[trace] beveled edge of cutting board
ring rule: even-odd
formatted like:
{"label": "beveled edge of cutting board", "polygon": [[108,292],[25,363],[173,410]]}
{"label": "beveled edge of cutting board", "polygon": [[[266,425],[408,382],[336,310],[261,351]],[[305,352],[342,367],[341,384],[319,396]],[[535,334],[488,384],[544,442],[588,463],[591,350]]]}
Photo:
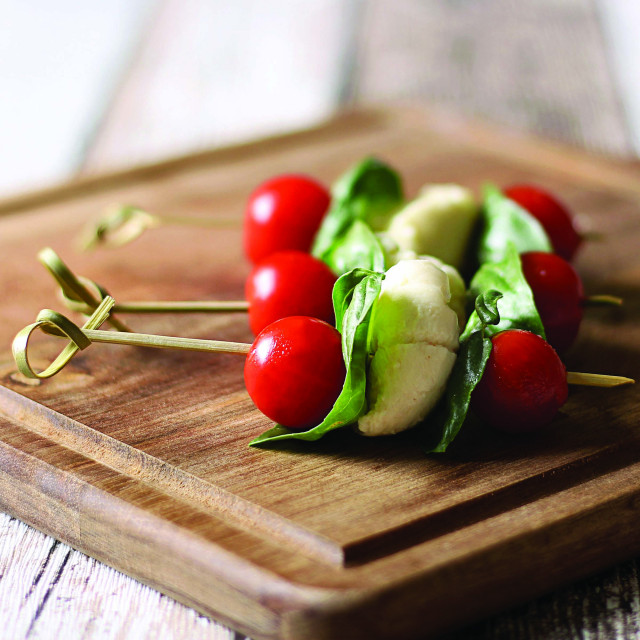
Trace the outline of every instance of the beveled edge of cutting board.
{"label": "beveled edge of cutting board", "polygon": [[[61,469],[35,454],[16,449],[0,438],[0,509],[75,548],[223,622],[241,629],[246,615],[248,633],[258,630],[270,637],[278,637],[278,609],[284,606],[304,606],[317,600],[320,591],[297,586],[244,560],[186,527],[167,521],[162,515],[120,498],[72,472]],[[95,468],[103,466],[78,454],[76,464]],[[118,473],[105,466],[104,471],[117,481]],[[40,436],[39,441],[47,447],[56,444]],[[265,592],[273,595],[268,603],[260,602]],[[136,484],[137,480],[128,478],[129,484]]]}
{"label": "beveled edge of cutting board", "polygon": [[276,514],[256,504],[235,495],[194,475],[47,407],[0,384],[0,418],[4,417],[23,428],[112,469],[118,473],[155,488],[168,495],[221,517],[231,525],[247,531],[258,532],[290,546],[306,556],[339,566],[344,564],[344,551],[339,545]]}
{"label": "beveled edge of cutting board", "polygon": [[158,161],[90,175],[80,175],[62,183],[0,198],[0,215],[9,215],[39,206],[115,188],[137,181],[157,178],[201,166],[234,161],[249,154],[270,153],[278,148],[305,143],[330,136],[340,136],[344,131],[367,130],[388,126],[414,126],[431,128],[491,154],[504,157],[511,156],[526,164],[537,166],[553,167],[559,174],[589,179],[603,188],[611,188],[640,195],[640,159],[614,157],[603,154],[585,153],[582,149],[513,129],[506,129],[478,118],[472,118],[430,105],[426,107],[414,102],[401,103],[345,109],[314,126],[228,146],[175,156]]}
{"label": "beveled edge of cutting board", "polygon": [[[634,526],[640,512],[640,462],[597,479],[578,485],[449,534],[443,558],[434,558],[427,542],[387,560],[403,563],[405,579],[378,580],[380,584],[355,587],[311,586],[276,572],[226,550],[213,540],[112,495],[73,473],[59,469],[40,458],[0,442],[0,503],[8,512],[84,552],[257,639],[264,638],[331,640],[348,635],[353,640],[365,640],[434,634],[536,596],[552,587],[571,581],[640,552],[640,542]],[[514,584],[508,580],[513,565],[506,558],[514,559],[527,579]],[[365,567],[343,570],[384,572],[385,560],[370,569]],[[592,540],[606,540],[609,553],[601,554]],[[455,586],[464,579],[466,598]],[[407,615],[407,609],[422,612],[419,617]],[[57,517],[46,517],[53,509]],[[38,509],[30,508],[37,499]]]}
{"label": "beveled edge of cutting board", "polygon": [[61,183],[39,189],[0,198],[0,215],[10,215],[28,209],[123,186],[138,181],[158,178],[171,174],[190,170],[197,167],[226,163],[244,159],[250,154],[271,153],[275,150],[308,143],[330,136],[339,136],[347,131],[376,129],[393,117],[391,112],[383,109],[355,109],[342,112],[314,126],[227,146],[174,156],[161,160],[94,174],[82,174]]}
{"label": "beveled edge of cutting board", "polygon": [[[134,447],[70,418],[12,390],[0,385],[0,415],[22,428],[111,469],[120,474],[221,519],[230,526],[259,536],[272,543],[285,544],[297,553],[337,568],[364,564],[446,535],[454,531],[536,501],[590,479],[625,467],[636,459],[640,450],[626,442],[614,443],[576,461],[562,464],[539,474],[532,475],[418,518],[412,519],[396,527],[361,536],[342,545],[273,512]],[[548,474],[553,474],[553,484],[547,481]]]}

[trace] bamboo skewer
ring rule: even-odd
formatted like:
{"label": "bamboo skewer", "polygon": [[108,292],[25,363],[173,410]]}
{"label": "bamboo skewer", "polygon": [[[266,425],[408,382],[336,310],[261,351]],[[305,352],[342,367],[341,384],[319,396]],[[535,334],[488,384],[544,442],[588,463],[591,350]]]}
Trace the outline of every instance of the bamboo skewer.
{"label": "bamboo skewer", "polygon": [[[200,313],[247,312],[250,304],[246,301],[146,301],[132,302],[116,303],[113,308],[114,313]],[[79,305],[74,309],[83,313],[91,312],[91,307]]]}
{"label": "bamboo skewer", "polygon": [[115,344],[179,350],[184,350],[200,352],[212,352],[245,355],[249,352],[252,344],[179,337],[145,334],[95,330],[86,330],[82,332],[91,342]]}
{"label": "bamboo skewer", "polygon": [[[41,311],[35,322],[22,329],[15,337],[12,347],[14,358],[19,371],[28,378],[49,378],[62,370],[79,350],[84,350],[94,342],[169,349],[175,349],[204,352],[229,353],[239,355],[247,355],[252,344],[133,333],[127,332],[98,330],[100,326],[107,321],[116,301],[108,295],[81,329],[62,314],[46,309]],[[66,338],[70,341],[50,365],[41,371],[37,371],[32,367],[28,357],[29,340],[37,328],[50,335]]]}
{"label": "bamboo skewer", "polygon": [[[75,275],[71,270],[53,250],[48,248],[39,251],[38,258],[60,286],[63,303],[71,310],[87,315],[91,315],[105,297],[109,295],[106,289],[100,285],[84,277]],[[119,303],[115,303],[111,313],[214,313],[247,312],[250,304],[244,300],[235,301],[135,301]],[[111,315],[107,320],[112,326],[120,331],[131,331],[126,324]]]}
{"label": "bamboo skewer", "polygon": [[596,374],[576,372],[567,372],[567,380],[568,384],[599,387],[612,387],[635,383],[635,380],[627,377],[601,374]]}
{"label": "bamboo skewer", "polygon": [[619,297],[611,295],[603,294],[598,295],[591,295],[583,298],[582,303],[583,306],[613,306],[620,307],[623,303],[623,299]]}

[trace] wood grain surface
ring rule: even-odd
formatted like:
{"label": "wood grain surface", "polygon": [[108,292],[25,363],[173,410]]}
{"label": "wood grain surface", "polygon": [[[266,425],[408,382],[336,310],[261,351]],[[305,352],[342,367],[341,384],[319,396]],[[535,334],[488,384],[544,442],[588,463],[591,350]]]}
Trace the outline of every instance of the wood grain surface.
{"label": "wood grain surface", "polygon": [[[388,440],[365,440],[345,431],[303,454],[299,447],[265,451],[246,448],[249,439],[268,425],[242,390],[242,362],[237,357],[154,352],[95,344],[58,377],[35,387],[16,378],[10,359],[2,361],[2,504],[8,511],[75,546],[256,637],[407,637],[438,632],[526,599],[640,551],[636,533],[639,480],[636,389],[574,393],[553,428],[528,439],[503,438],[476,425],[447,456],[425,459],[410,435]],[[240,214],[246,193],[261,179],[294,166],[329,182],[354,161],[373,150],[399,168],[412,195],[422,183],[454,179],[476,189],[485,181],[538,180],[557,190],[606,241],[586,247],[578,263],[588,289],[620,294],[629,301],[623,312],[598,312],[589,318],[569,359],[570,368],[635,376],[638,344],[637,303],[638,180],[635,168],[471,126],[453,118],[406,110],[354,113],[315,131],[217,153],[207,153],[128,174],[72,185],[61,192],[5,204],[2,222],[3,252],[12,268],[1,273],[3,336],[31,321],[39,308],[59,306],[41,267],[25,258],[49,243],[80,273],[96,279],[120,299],[239,297],[246,268],[240,254],[240,228],[198,234],[186,229],[157,230],[119,251],[77,255],[71,242],[84,222],[113,200],[134,202],[157,212]],[[250,340],[246,321],[236,316],[131,319],[136,330],[235,340]],[[36,347],[35,361],[45,363],[58,346],[44,342]]]}

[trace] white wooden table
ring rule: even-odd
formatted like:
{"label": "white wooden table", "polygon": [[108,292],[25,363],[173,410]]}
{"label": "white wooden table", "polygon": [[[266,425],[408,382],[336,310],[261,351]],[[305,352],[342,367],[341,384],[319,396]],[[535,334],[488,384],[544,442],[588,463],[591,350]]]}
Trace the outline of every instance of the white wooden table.
{"label": "white wooden table", "polygon": [[[453,0],[278,0],[268,3],[253,0],[112,0],[108,2],[0,0],[0,197],[82,172],[94,172],[310,125],[346,105],[398,99],[422,99],[590,149],[626,156],[640,155],[640,83],[636,83],[640,44],[635,34],[640,27],[640,3],[623,0],[489,0],[465,3]],[[134,639],[145,638],[235,639],[243,637],[6,515],[0,513],[0,637],[9,639],[40,638]],[[457,633],[451,638],[640,638],[639,566],[638,559]]]}

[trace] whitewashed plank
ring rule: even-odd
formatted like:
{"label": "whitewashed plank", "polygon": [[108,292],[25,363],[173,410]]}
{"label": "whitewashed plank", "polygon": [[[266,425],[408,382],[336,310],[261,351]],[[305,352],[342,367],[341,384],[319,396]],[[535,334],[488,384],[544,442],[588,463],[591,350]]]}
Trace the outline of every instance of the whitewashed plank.
{"label": "whitewashed plank", "polygon": [[0,0],[0,192],[12,192],[61,179],[77,168],[84,155],[85,146],[105,108],[120,72],[137,40],[141,24],[145,21],[156,0],[110,0],[106,2],[87,2],[83,0],[29,0]]}
{"label": "whitewashed plank", "polygon": [[[569,142],[588,149],[623,154],[632,153],[625,120],[611,75],[596,13],[591,0],[486,0],[480,2],[462,2],[458,0],[371,0],[366,5],[354,98],[358,101],[422,97],[462,112],[489,118],[496,122]],[[633,67],[637,77],[637,56]]]}
{"label": "whitewashed plank", "polygon": [[344,53],[349,45],[349,20],[352,14],[352,3],[341,0],[277,0],[267,3],[257,0],[165,0],[146,42],[88,156],[85,167],[92,170],[135,163],[206,147],[211,147],[310,125],[326,117],[335,109],[340,95]]}
{"label": "whitewashed plank", "polygon": [[485,640],[498,639],[521,640],[632,640],[640,638],[640,594],[639,590],[640,564],[637,560],[614,567],[607,571],[559,590],[519,607],[475,624],[447,637],[447,640]]}
{"label": "whitewashed plank", "polygon": [[640,39],[638,35],[640,28],[640,3],[636,0],[596,0],[597,5],[601,19],[601,23],[618,88],[620,100],[624,109],[630,131],[631,139],[636,155],[640,156]]}
{"label": "whitewashed plank", "polygon": [[234,640],[244,638],[152,589],[62,544],[5,514],[0,514],[0,619],[2,623],[0,637],[8,640],[27,638],[41,640],[154,640],[159,637],[168,640]]}

